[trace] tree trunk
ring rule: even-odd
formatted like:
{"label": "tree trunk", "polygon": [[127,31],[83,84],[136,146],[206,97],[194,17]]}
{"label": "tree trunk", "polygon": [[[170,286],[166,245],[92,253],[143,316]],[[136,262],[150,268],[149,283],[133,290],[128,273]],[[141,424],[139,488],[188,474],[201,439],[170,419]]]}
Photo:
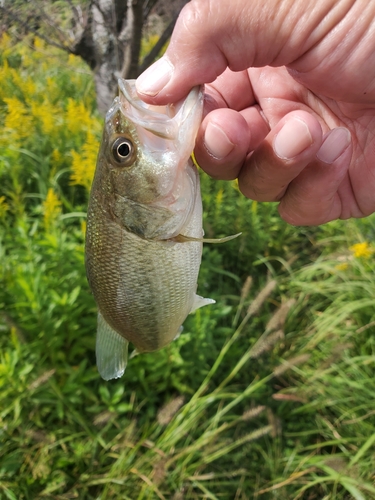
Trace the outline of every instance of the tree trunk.
{"label": "tree trunk", "polygon": [[133,2],[133,28],[132,37],[130,45],[130,55],[129,60],[125,62],[122,71],[122,78],[136,78],[139,74],[139,62],[141,47],[142,35],[144,20],[143,8],[144,0],[136,0],[136,3]]}
{"label": "tree trunk", "polygon": [[[140,3],[142,9],[142,0],[129,0],[126,2],[123,0],[97,0],[91,4],[91,20],[89,27],[93,44],[95,64],[92,68],[94,73],[94,80],[96,89],[98,106],[99,111],[103,114],[108,110],[117,92],[117,81],[119,77],[123,75],[127,78],[128,68],[131,64],[131,54],[134,36],[135,14],[135,4]],[[79,54],[84,58],[84,53]]]}
{"label": "tree trunk", "polygon": [[74,48],[74,53],[80,56],[89,64],[93,71],[99,111],[103,114],[108,110],[117,92],[117,82],[119,77],[126,78],[136,78],[139,73],[139,61],[144,19],[143,8],[144,0],[95,0],[90,5],[88,21],[79,43]]}

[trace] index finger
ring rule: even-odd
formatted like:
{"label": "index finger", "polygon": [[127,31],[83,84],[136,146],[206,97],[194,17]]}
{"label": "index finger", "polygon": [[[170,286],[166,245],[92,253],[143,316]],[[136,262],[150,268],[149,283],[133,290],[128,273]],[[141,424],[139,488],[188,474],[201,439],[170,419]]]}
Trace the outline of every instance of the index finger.
{"label": "index finger", "polygon": [[[177,101],[187,95],[193,86],[212,82],[228,67],[234,71],[242,71],[249,67],[282,66],[290,64],[301,57],[320,41],[332,28],[346,10],[345,3],[334,0],[262,0],[191,0],[182,10],[178,19],[165,55],[144,72],[137,80],[137,90],[141,98],[147,102],[155,104],[164,104]],[[327,21],[327,14],[338,2],[339,6]]]}

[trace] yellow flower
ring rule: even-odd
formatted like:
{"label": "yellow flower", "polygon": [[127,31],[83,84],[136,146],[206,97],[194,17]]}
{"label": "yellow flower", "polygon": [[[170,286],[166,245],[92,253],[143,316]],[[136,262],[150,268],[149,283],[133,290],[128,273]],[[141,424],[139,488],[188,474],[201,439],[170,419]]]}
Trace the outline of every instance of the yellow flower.
{"label": "yellow flower", "polygon": [[90,131],[87,135],[87,139],[82,148],[82,153],[80,154],[72,150],[71,152],[73,159],[71,167],[72,173],[70,178],[72,185],[82,185],[88,190],[90,189],[95,170],[97,154],[99,147],[99,142]]}
{"label": "yellow flower", "polygon": [[223,190],[224,189],[220,188],[216,195],[216,204],[219,205],[222,203],[223,197]]}
{"label": "yellow flower", "polygon": [[[59,87],[57,78],[47,77],[46,80],[46,93],[50,102],[57,102],[61,101],[61,88]],[[62,109],[61,112],[63,112]]]}
{"label": "yellow flower", "polygon": [[73,54],[69,54],[68,59],[68,65],[71,66],[76,67],[81,65],[82,63],[81,58]]}
{"label": "yellow flower", "polygon": [[32,123],[32,118],[29,113],[25,106],[20,100],[15,97],[11,97],[7,98],[2,98],[8,107],[8,111],[5,120],[5,128],[9,130],[15,138],[23,138],[29,136]]}
{"label": "yellow flower", "polygon": [[52,159],[53,164],[59,164],[61,162],[62,158],[62,156],[59,150],[58,149],[54,149],[51,156],[51,161]]}
{"label": "yellow flower", "polygon": [[45,43],[41,38],[37,37],[35,37],[33,43],[34,41],[34,47],[37,51],[41,50],[45,50]]}
{"label": "yellow flower", "polygon": [[22,90],[25,96],[31,96],[35,94],[36,92],[36,85],[32,78],[30,77],[25,79],[22,85]]}
{"label": "yellow flower", "polygon": [[77,103],[71,98],[69,98],[66,113],[66,121],[67,127],[70,133],[76,133],[81,131],[85,129],[90,129],[92,124],[92,120],[89,111],[87,110],[82,102]]}
{"label": "yellow flower", "polygon": [[4,31],[2,35],[0,38],[0,50],[3,51],[7,49],[11,48],[12,42],[11,37],[5,32]]}
{"label": "yellow flower", "polygon": [[50,157],[50,170],[49,179],[53,179],[57,172],[59,168],[62,164],[64,160],[64,158],[61,153],[58,149],[54,149]]}
{"label": "yellow flower", "polygon": [[12,78],[14,85],[20,89],[25,97],[29,97],[35,94],[36,90],[36,84],[32,77],[26,77],[19,72],[19,70],[13,68],[9,68],[9,72]]}
{"label": "yellow flower", "polygon": [[36,86],[35,82],[32,77],[26,77],[19,72],[19,70],[10,67],[8,71],[11,76],[14,86],[20,89],[25,97],[29,97],[36,93]]}
{"label": "yellow flower", "polygon": [[33,102],[31,104],[31,110],[34,117],[40,120],[42,132],[47,135],[52,135],[56,130],[56,117],[58,114],[54,108],[50,103],[46,102],[42,104]]}
{"label": "yellow flower", "polygon": [[365,242],[361,243],[357,243],[348,248],[353,253],[354,257],[358,258],[365,257],[363,258],[368,258],[374,253],[374,249],[370,247],[369,243]]}
{"label": "yellow flower", "polygon": [[8,95],[8,88],[6,88],[13,85],[10,85],[10,71],[8,63],[6,59],[4,59],[0,68],[0,98],[2,98]]}
{"label": "yellow flower", "polygon": [[337,264],[335,267],[336,270],[343,271],[347,270],[349,266],[347,262],[342,262],[344,263]]}
{"label": "yellow flower", "polygon": [[44,221],[45,227],[49,227],[53,221],[54,222],[61,212],[61,203],[53,189],[49,188],[46,198],[43,204]]}

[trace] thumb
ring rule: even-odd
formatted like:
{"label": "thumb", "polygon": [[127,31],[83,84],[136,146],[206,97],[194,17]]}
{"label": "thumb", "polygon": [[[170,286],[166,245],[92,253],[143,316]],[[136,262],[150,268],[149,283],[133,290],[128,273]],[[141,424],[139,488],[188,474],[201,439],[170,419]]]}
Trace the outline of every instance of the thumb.
{"label": "thumb", "polygon": [[261,67],[268,65],[278,66],[287,65],[298,58],[318,41],[332,27],[333,19],[330,23],[325,20],[327,13],[337,0],[258,0],[191,0],[182,10],[178,19],[168,48],[164,56],[146,70],[137,80],[137,90],[144,101],[160,104],[176,101],[185,96],[193,86],[212,82],[228,67],[234,71],[241,71],[253,66]]}

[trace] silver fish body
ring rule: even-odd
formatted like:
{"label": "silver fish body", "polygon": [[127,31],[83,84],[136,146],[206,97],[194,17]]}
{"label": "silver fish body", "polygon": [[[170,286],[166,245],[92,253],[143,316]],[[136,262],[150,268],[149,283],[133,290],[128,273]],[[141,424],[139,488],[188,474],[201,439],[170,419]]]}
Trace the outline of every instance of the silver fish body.
{"label": "silver fish body", "polygon": [[199,307],[215,302],[195,295],[202,251],[202,239],[202,207],[198,173],[190,158],[202,114],[203,94],[200,88],[194,88],[183,102],[161,107],[149,106],[138,98],[133,81],[119,80],[120,94],[107,114],[87,215],[86,254],[86,267],[89,283],[99,309],[96,355],[99,372],[106,380],[122,376],[126,367],[128,342],[132,342],[140,353],[160,349],[172,341],[179,333],[187,315]]}

